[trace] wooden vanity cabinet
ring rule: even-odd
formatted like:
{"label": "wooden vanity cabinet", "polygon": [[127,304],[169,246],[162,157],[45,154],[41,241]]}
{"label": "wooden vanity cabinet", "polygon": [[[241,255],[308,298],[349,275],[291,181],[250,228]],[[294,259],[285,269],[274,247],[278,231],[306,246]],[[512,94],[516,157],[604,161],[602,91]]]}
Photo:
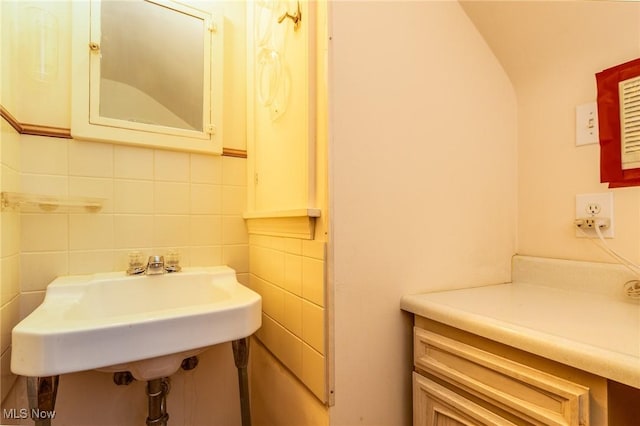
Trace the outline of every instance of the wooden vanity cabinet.
{"label": "wooden vanity cabinet", "polygon": [[413,413],[414,426],[467,426],[530,425],[607,426],[607,380],[603,378],[561,364],[421,317],[416,317],[414,332]]}
{"label": "wooden vanity cabinet", "polygon": [[445,387],[415,372],[413,372],[413,381],[414,425],[445,426],[456,426],[460,425],[469,426],[473,425],[494,426],[510,426],[516,424],[481,406]]}

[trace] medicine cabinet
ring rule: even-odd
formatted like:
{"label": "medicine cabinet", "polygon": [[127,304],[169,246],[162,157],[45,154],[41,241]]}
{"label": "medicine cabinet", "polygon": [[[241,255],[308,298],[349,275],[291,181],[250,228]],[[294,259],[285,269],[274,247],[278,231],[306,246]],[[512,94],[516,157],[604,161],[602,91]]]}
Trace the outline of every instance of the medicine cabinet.
{"label": "medicine cabinet", "polygon": [[73,2],[72,65],[72,124],[71,133],[74,138],[210,153],[222,153],[222,35],[221,22],[216,23],[211,13],[169,0],[92,0],[85,2]]}

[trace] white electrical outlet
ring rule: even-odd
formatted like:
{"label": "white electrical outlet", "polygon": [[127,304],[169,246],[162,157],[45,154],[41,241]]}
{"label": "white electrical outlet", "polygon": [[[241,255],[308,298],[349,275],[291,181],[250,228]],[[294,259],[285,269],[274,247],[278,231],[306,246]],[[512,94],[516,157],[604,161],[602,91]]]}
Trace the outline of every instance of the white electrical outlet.
{"label": "white electrical outlet", "polygon": [[[576,195],[576,204],[575,219],[602,219],[607,218],[609,221],[609,227],[600,230],[605,238],[614,238],[613,199],[613,192],[604,192],[602,193],[582,194]],[[589,236],[597,237],[595,230],[583,228]],[[576,237],[585,237],[585,234],[576,228]]]}

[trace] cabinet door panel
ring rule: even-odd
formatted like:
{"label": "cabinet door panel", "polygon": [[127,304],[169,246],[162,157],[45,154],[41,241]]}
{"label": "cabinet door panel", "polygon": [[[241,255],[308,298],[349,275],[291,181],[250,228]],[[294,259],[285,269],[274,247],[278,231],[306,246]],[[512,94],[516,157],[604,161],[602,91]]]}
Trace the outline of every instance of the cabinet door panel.
{"label": "cabinet door panel", "polygon": [[589,389],[563,379],[512,361],[423,329],[415,328],[414,353],[416,367],[425,371],[465,391],[515,415],[534,425],[588,425],[589,413]]}
{"label": "cabinet door panel", "polygon": [[247,115],[249,170],[253,183],[249,182],[249,211],[268,212],[307,208],[315,202],[315,142],[316,91],[315,60],[316,2],[305,1],[299,3],[303,20],[299,28],[295,29],[290,20],[272,26],[261,23],[262,18],[275,24],[282,11],[270,2],[247,2],[247,28],[259,28],[249,42],[247,63],[249,76]]}
{"label": "cabinet door panel", "polygon": [[413,377],[414,426],[515,426],[511,422],[484,408],[458,395],[452,391],[414,372]]}

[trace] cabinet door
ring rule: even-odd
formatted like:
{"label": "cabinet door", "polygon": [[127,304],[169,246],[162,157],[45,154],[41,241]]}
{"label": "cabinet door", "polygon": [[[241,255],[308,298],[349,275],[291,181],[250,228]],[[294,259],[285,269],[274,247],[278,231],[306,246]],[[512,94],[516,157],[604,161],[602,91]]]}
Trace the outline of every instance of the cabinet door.
{"label": "cabinet door", "polygon": [[317,2],[300,1],[296,2],[283,2],[290,6],[289,14],[296,14],[295,4],[300,8],[302,19],[298,27],[289,18],[281,21],[283,11],[278,2],[247,2],[247,28],[257,28],[249,32],[247,65],[249,82],[248,88],[247,127],[248,171],[251,177],[248,187],[248,212],[268,212],[306,209],[315,203],[315,147],[316,93],[315,62],[316,58],[315,21]]}
{"label": "cabinet door", "polygon": [[414,361],[417,368],[432,375],[525,421],[529,424],[544,426],[553,425],[589,426],[589,389],[580,385],[515,362],[426,330],[415,328]]}
{"label": "cabinet door", "polygon": [[414,426],[513,426],[513,423],[486,409],[456,394],[452,391],[414,372],[413,377],[413,408]]}

